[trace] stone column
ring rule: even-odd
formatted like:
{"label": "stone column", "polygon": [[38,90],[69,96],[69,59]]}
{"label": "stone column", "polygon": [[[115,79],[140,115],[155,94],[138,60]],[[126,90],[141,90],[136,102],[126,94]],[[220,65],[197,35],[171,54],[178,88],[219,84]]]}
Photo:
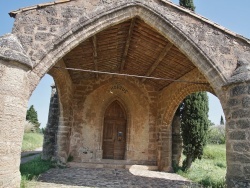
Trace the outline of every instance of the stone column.
{"label": "stone column", "polygon": [[225,112],[226,118],[226,141],[227,163],[227,174],[226,179],[227,187],[231,188],[232,187],[250,187],[250,73],[250,68],[248,64],[244,60],[238,62],[238,67],[231,78],[228,85],[225,88],[228,96],[226,106]]}
{"label": "stone column", "polygon": [[159,136],[158,157],[158,167],[160,171],[170,172],[174,171],[172,169],[172,130],[170,125],[166,126],[162,126],[159,130]]}
{"label": "stone column", "polygon": [[22,53],[22,49],[20,45],[15,36],[8,34],[0,38],[0,187],[12,187],[10,188],[20,187],[20,174],[19,169],[21,148],[23,136],[24,128],[24,124],[26,115],[27,105],[29,94],[29,90],[28,83],[26,75],[27,71],[31,68],[31,63],[29,59]]}
{"label": "stone column", "polygon": [[176,113],[173,119],[172,124],[172,159],[173,165],[180,165],[181,159],[182,149],[183,151],[182,145],[183,141],[181,135],[181,125],[180,114],[178,113]]}
{"label": "stone column", "polygon": [[48,117],[48,121],[47,125],[45,129],[44,135],[43,150],[42,155],[42,159],[47,160],[51,159],[56,158],[57,154],[56,155],[57,149],[57,136],[59,121],[59,117],[60,113],[59,106],[58,96],[55,84],[50,87],[52,88],[51,95],[49,111]]}

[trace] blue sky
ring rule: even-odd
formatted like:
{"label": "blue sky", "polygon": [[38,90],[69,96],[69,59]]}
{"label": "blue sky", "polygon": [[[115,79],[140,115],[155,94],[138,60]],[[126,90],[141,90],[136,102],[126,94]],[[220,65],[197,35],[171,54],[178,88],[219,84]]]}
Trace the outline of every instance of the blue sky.
{"label": "blue sky", "polygon": [[[250,38],[250,23],[249,25],[250,13],[249,9],[250,5],[250,0],[242,0],[238,1],[232,0],[193,0],[196,7],[196,13],[205,17],[235,32],[248,38]],[[47,121],[50,95],[51,90],[50,86],[54,80],[50,76],[46,75],[41,81],[32,95],[29,102],[29,106],[33,104],[38,113],[38,117],[41,124],[43,128],[46,125]],[[50,2],[49,0],[0,0],[0,36],[10,32],[12,28],[14,19],[9,17],[8,13],[11,11],[19,9],[19,8],[34,5],[41,3]],[[219,100],[211,94],[209,94],[209,109],[210,107],[209,116],[210,120],[216,124],[219,124],[220,120],[220,117],[223,113]],[[180,0],[172,0],[172,2],[178,4]]]}

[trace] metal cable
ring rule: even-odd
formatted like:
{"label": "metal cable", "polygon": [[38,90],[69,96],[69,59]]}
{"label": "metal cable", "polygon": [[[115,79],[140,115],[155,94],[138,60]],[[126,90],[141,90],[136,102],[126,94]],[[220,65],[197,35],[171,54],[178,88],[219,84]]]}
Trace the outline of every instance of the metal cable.
{"label": "metal cable", "polygon": [[133,75],[127,74],[116,73],[101,71],[90,70],[84,69],[79,69],[73,68],[61,67],[55,66],[52,68],[63,69],[75,71],[86,72],[88,72],[102,74],[114,75],[121,76],[131,77],[142,78],[149,79],[160,80],[176,82],[186,83],[197,84],[206,85],[210,85],[207,83],[201,82],[197,82],[182,80],[177,80],[169,78],[150,77],[148,76]]}

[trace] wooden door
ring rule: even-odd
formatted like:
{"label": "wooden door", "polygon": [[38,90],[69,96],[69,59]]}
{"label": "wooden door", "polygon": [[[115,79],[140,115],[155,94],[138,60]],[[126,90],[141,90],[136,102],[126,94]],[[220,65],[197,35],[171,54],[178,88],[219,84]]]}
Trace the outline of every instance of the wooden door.
{"label": "wooden door", "polygon": [[103,138],[103,158],[106,159],[118,159],[123,160],[125,155],[126,143],[126,122],[127,124],[126,116],[125,112],[121,105],[118,101],[114,101],[107,109],[105,113],[104,121]]}

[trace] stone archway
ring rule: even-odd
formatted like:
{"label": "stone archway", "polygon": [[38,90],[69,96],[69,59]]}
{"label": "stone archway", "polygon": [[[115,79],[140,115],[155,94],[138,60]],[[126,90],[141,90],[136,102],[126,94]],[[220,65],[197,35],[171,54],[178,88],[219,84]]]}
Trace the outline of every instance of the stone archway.
{"label": "stone archway", "polygon": [[[137,33],[143,26],[149,32],[156,34],[160,42],[165,41],[160,45],[154,44],[153,49],[159,53],[154,53],[155,61],[142,60],[143,66],[139,67],[135,73],[150,76],[173,45],[180,58],[178,63],[183,61],[190,65],[189,72],[178,71],[172,75],[175,81],[181,78],[177,76],[180,72],[182,78],[196,70],[204,76],[208,86],[220,99],[228,122],[227,131],[227,161],[228,167],[227,176],[229,188],[239,184],[249,185],[249,174],[248,155],[244,146],[249,143],[248,137],[249,107],[248,102],[249,94],[249,67],[250,51],[249,41],[193,13],[164,0],[156,1],[136,1],[130,0],[125,2],[121,0],[113,1],[95,1],[78,0],[72,1],[42,5],[9,13],[16,19],[12,34],[0,37],[0,63],[1,87],[0,96],[3,107],[0,112],[1,130],[1,150],[4,155],[10,156],[10,161],[4,161],[2,156],[0,165],[6,173],[0,176],[1,183],[5,186],[18,187],[20,178],[18,168],[19,164],[20,146],[22,134],[18,134],[22,129],[28,98],[44,74],[51,70],[54,65],[65,57],[69,58],[71,53],[84,42],[93,41],[93,57],[96,71],[98,68],[97,60],[98,58],[96,38],[97,34],[107,29],[130,20],[129,28],[133,28],[134,20],[139,18],[146,24],[137,26]],[[150,118],[147,129],[153,131],[149,135],[148,150],[143,152],[151,153],[153,162],[155,153],[156,128],[161,133],[160,137],[168,139],[169,134],[165,134],[170,122],[164,116],[173,116],[176,101],[166,106],[163,95],[172,88],[171,81],[167,83],[160,82],[152,84],[159,89],[153,89],[149,82],[137,79],[135,83],[145,88],[149,108],[157,103],[160,108],[156,110],[149,110]],[[75,111],[81,105],[76,102],[66,110],[68,115],[61,118],[65,126],[61,127],[62,133],[59,137],[63,140],[65,135],[77,138],[78,135],[71,135],[71,129],[82,120]],[[85,88],[81,81],[69,86],[70,99],[68,103],[75,97],[81,97],[81,92],[79,88]],[[121,70],[123,71],[129,49],[125,46],[121,61]],[[170,168],[171,164],[166,161],[162,163],[162,156],[158,155],[158,163],[164,168]],[[103,77],[99,77],[94,84],[87,88],[91,92],[92,86],[102,81]],[[62,151],[62,161],[69,155],[68,151]],[[132,36],[128,35],[125,43],[127,47]],[[157,152],[161,153],[163,147],[161,141]],[[189,82],[197,82],[196,78],[190,76]],[[162,72],[158,70],[156,75],[165,75],[167,71]],[[70,148],[68,142],[64,142],[69,151],[75,148]],[[164,61],[161,71],[169,65]],[[138,54],[137,58],[142,58],[144,54]],[[149,67],[142,74],[143,67]],[[159,103],[155,100],[160,95]],[[69,74],[72,81],[73,74]],[[13,139],[12,134],[18,136]],[[182,91],[178,90],[179,97]],[[135,72],[131,70],[127,74]],[[145,98],[141,94],[140,99]],[[14,108],[13,103],[18,104]],[[152,41],[157,39],[151,37]],[[16,128],[16,124],[21,126]],[[15,166],[12,161],[16,161]]]}
{"label": "stone archway", "polygon": [[[168,87],[164,89],[161,93],[158,103],[161,110],[158,114],[163,116],[159,117],[160,121],[161,121],[158,125],[158,133],[160,138],[158,143],[158,147],[162,149],[159,152],[158,161],[158,165],[159,169],[166,171],[172,171],[172,150],[169,148],[172,148],[172,121],[176,110],[185,97],[192,93],[200,91],[208,91],[214,94],[213,88],[208,84],[196,84],[188,83],[184,84],[175,82]],[[197,77],[204,82],[202,83],[207,83],[206,78],[200,74],[199,70],[195,70],[186,75],[181,79],[188,80],[192,79]]]}

